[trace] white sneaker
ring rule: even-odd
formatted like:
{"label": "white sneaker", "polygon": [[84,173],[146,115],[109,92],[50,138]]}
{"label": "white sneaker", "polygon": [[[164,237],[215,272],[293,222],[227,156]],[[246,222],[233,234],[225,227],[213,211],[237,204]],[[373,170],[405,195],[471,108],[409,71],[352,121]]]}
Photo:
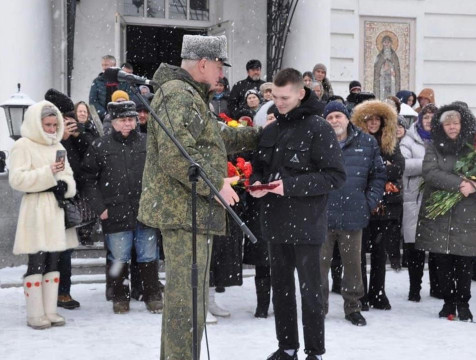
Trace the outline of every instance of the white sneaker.
{"label": "white sneaker", "polygon": [[208,310],[212,315],[220,317],[227,317],[231,316],[231,313],[227,310],[222,308],[216,304],[215,297],[215,290],[214,288],[210,288],[209,293],[209,301]]}
{"label": "white sneaker", "polygon": [[218,322],[217,318],[210,313],[210,311],[208,311],[207,314],[206,320],[206,324],[216,324]]}

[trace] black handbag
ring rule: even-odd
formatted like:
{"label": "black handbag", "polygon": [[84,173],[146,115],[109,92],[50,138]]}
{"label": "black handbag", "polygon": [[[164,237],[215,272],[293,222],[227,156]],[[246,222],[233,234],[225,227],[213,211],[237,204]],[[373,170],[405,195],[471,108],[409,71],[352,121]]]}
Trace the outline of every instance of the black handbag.
{"label": "black handbag", "polygon": [[74,197],[58,201],[60,208],[63,208],[65,215],[65,225],[66,229],[72,228],[76,228],[84,226],[91,223],[91,222],[95,221],[95,216],[92,210],[86,202],[79,194]]}

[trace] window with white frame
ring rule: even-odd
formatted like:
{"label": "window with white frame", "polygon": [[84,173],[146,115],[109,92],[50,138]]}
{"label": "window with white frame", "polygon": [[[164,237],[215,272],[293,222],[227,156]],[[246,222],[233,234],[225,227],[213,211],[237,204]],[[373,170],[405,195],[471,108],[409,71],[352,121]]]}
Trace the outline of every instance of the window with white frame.
{"label": "window with white frame", "polygon": [[124,16],[134,16],[148,18],[175,19],[180,20],[188,20],[209,21],[209,0],[124,0]]}

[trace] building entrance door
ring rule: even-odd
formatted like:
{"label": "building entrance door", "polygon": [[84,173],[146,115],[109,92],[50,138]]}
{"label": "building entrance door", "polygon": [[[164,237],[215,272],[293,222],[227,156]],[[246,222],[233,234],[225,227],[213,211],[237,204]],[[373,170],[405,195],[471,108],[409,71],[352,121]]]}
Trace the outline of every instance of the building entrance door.
{"label": "building entrance door", "polygon": [[135,74],[151,79],[159,66],[163,62],[173,65],[180,66],[181,60],[180,56],[182,44],[183,35],[189,34],[196,35],[207,35],[207,29],[174,28],[176,27],[157,27],[147,26],[127,25],[127,51],[126,60],[133,65]]}

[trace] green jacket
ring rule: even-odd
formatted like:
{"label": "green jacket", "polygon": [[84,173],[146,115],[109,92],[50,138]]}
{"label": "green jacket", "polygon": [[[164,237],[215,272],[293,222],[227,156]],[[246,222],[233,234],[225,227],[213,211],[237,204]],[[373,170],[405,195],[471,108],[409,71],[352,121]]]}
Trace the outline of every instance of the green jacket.
{"label": "green jacket", "polygon": [[[209,85],[194,81],[188,72],[183,69],[166,64],[162,64],[154,75],[154,80],[160,84],[161,89],[156,89],[156,95],[151,104],[152,108],[193,158],[203,169],[215,187],[219,190],[223,187],[223,180],[227,175],[227,154],[244,150],[256,149],[259,132],[256,128],[242,128],[236,129],[220,124],[209,108]],[[189,162],[185,159],[157,123],[152,118],[148,123],[147,155],[143,178],[143,186],[139,209],[138,220],[149,226],[164,230],[183,229],[191,232],[191,185],[188,179]],[[205,234],[209,228],[211,234],[225,234],[225,209],[210,195],[210,190],[201,178],[197,184],[198,201],[197,206],[197,225],[200,233]]]}

